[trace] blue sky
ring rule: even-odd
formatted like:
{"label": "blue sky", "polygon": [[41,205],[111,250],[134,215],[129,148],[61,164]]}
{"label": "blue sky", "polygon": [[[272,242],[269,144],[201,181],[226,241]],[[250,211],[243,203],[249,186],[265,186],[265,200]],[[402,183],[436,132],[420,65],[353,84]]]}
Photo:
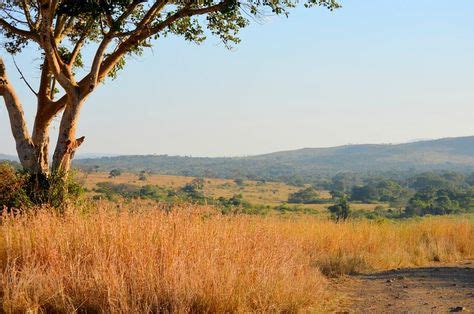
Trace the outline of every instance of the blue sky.
{"label": "blue sky", "polygon": [[[422,138],[474,135],[474,0],[449,1],[433,0],[345,0],[342,9],[332,12],[321,9],[295,9],[289,18],[272,17],[261,23],[254,23],[241,33],[242,43],[232,51],[227,50],[213,37],[198,47],[178,38],[161,40],[141,58],[133,58],[117,80],[107,82],[85,103],[77,135],[87,137],[79,153],[160,154],[174,154],[200,156],[222,156],[245,155],[306,147],[320,147],[356,143],[396,143]],[[10,62],[11,58],[3,53],[11,79],[15,82],[30,123],[35,109],[35,103]],[[14,153],[14,143],[10,132],[5,107],[0,105],[0,153]],[[38,81],[36,50],[31,50],[16,59],[31,81]],[[52,129],[52,143],[56,140],[57,121]]]}

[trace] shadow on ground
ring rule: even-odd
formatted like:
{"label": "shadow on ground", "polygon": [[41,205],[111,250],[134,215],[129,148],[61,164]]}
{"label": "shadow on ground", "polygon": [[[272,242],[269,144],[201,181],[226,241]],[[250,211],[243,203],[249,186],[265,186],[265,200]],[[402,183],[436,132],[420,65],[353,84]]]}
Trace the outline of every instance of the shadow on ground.
{"label": "shadow on ground", "polygon": [[409,278],[414,280],[418,279],[419,280],[424,278],[439,282],[441,284],[451,284],[449,285],[459,284],[474,288],[474,265],[470,262],[466,262],[458,266],[427,267],[413,268],[387,271],[368,275],[362,275],[358,276],[366,279],[367,280],[398,280],[404,278]]}

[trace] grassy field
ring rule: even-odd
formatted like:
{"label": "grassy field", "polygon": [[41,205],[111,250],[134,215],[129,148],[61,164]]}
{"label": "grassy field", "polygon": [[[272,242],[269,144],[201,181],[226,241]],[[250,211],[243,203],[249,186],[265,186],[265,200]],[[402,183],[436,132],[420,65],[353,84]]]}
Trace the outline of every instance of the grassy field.
{"label": "grassy field", "polygon": [[222,216],[209,206],[183,206],[166,213],[158,205],[152,206],[138,200],[130,203],[95,202],[83,207],[70,208],[61,216],[46,208],[17,215],[4,214],[0,230],[0,298],[5,312],[74,312],[78,311],[116,313],[172,312],[274,312],[326,311],[337,297],[328,284],[328,276],[458,260],[474,256],[474,221],[461,217],[442,217],[418,219],[401,222],[373,222],[362,220],[337,224],[331,221],[311,216],[286,217],[237,215]]}
{"label": "grassy field", "polygon": [[[289,194],[298,191],[301,187],[292,186],[279,182],[262,182],[246,180],[243,185],[237,185],[234,180],[210,178],[205,178],[204,192],[207,196],[214,197],[231,197],[237,194],[241,194],[245,200],[254,205],[266,205],[274,207],[287,202]],[[109,173],[101,172],[83,173],[81,172],[76,175],[77,180],[90,191],[97,187],[97,183],[102,182],[107,182],[130,184],[141,186],[148,184],[163,187],[179,188],[192,181],[194,177],[175,176],[165,175],[148,175],[146,181],[139,180],[137,174],[128,173],[124,173],[117,177],[109,178]],[[370,211],[379,206],[386,207],[386,204],[366,204],[354,203],[350,206],[355,210],[365,210]],[[302,205],[290,204],[290,207],[300,206],[318,211],[325,212],[327,207],[332,204],[306,204]],[[318,191],[321,199],[331,199],[329,191],[323,190]]]}

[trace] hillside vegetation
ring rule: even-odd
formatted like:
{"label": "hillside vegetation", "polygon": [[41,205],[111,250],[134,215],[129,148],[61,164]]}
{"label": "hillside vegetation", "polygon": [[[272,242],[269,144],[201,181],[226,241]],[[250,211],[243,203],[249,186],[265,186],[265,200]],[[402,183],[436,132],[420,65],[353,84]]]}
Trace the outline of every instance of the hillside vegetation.
{"label": "hillside vegetation", "polygon": [[474,171],[474,136],[466,137],[450,138],[394,145],[351,145],[329,148],[308,148],[256,156],[228,158],[208,158],[159,155],[106,157],[90,159],[81,159],[76,161],[75,165],[83,169],[99,169],[104,172],[115,168],[135,172],[146,170],[162,174],[205,177],[261,179],[287,181],[293,177],[300,177],[307,181],[313,181],[322,175],[333,175],[339,172],[374,173],[383,172],[406,172],[434,170],[447,170],[467,172]]}

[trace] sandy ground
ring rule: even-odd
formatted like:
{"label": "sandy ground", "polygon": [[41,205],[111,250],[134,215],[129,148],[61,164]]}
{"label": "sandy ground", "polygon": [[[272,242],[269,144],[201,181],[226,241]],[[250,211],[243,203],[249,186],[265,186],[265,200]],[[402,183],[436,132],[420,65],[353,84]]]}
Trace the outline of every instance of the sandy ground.
{"label": "sandy ground", "polygon": [[446,265],[441,265],[434,267],[424,267],[394,270],[370,274],[353,276],[335,280],[333,284],[335,289],[345,296],[335,308],[333,312],[344,313],[447,313],[451,312],[474,313],[474,261],[470,260]]}

